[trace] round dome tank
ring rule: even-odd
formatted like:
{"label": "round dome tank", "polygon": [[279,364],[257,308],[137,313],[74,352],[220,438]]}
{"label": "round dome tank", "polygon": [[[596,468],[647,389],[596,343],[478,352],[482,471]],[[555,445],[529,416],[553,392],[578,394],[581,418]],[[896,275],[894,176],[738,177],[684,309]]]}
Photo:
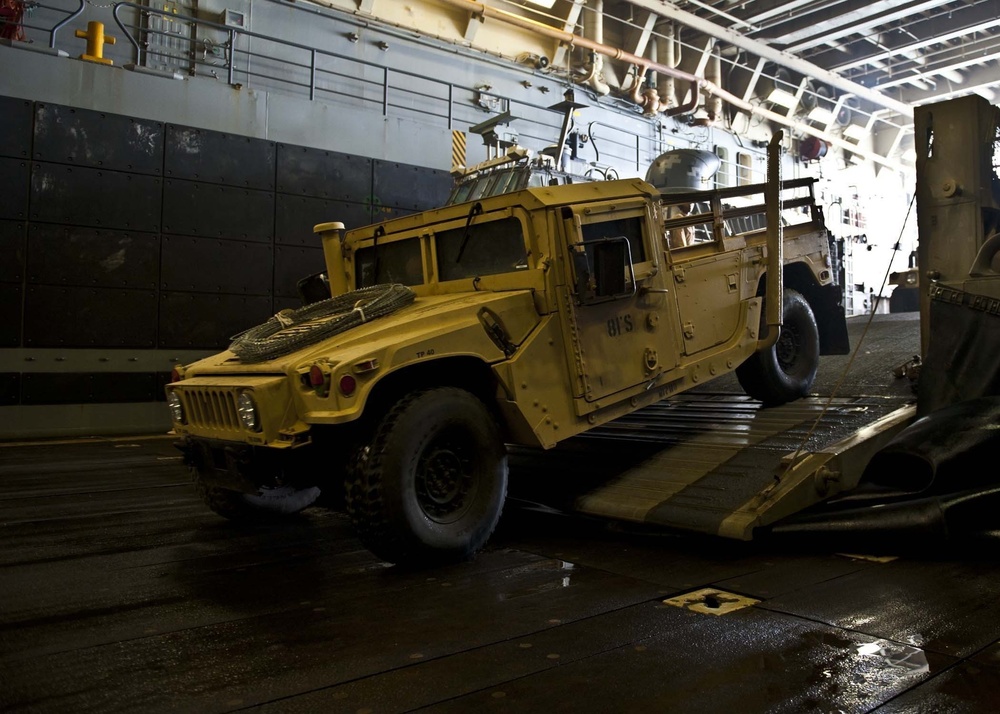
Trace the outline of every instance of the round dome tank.
{"label": "round dome tank", "polygon": [[712,151],[693,149],[677,149],[663,153],[655,159],[647,171],[645,180],[657,188],[661,193],[680,192],[695,190],[705,190],[711,188],[711,180],[721,166],[721,159]]}

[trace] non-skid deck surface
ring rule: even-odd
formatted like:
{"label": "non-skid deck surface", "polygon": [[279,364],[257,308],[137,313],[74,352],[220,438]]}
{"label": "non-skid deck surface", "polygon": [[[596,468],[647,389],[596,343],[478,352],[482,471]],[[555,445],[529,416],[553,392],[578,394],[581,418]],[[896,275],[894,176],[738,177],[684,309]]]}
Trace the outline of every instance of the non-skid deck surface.
{"label": "non-skid deck surface", "polygon": [[[0,711],[7,712],[572,712],[996,712],[1000,707],[1000,574],[995,553],[957,551],[879,561],[838,553],[836,546],[806,549],[785,543],[749,544],[651,531],[637,532],[609,520],[554,513],[510,503],[488,548],[472,563],[419,571],[386,566],[361,547],[341,514],[316,508],[278,527],[239,527],[213,515],[196,499],[169,439],[133,439],[0,447]],[[706,587],[753,598],[758,603],[723,616],[667,606],[665,599]]]}

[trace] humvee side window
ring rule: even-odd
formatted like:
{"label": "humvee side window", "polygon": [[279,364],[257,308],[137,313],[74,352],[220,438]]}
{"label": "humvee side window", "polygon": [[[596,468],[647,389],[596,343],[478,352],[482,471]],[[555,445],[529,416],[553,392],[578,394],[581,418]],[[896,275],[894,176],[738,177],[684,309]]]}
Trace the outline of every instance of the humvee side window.
{"label": "humvee side window", "polygon": [[646,260],[642,231],[643,217],[636,216],[595,223],[587,223],[582,226],[583,241],[587,243],[601,238],[623,236],[628,240],[631,258],[634,263],[640,263]]}
{"label": "humvee side window", "polygon": [[635,278],[632,258],[629,253],[629,242],[625,236],[599,238],[574,246],[571,256],[576,280],[575,291],[579,304],[591,304],[630,296],[635,293]]}
{"label": "humvee side window", "polygon": [[[406,240],[382,243],[376,246],[369,246],[358,250],[355,259],[356,286],[358,289],[378,284],[398,283],[409,286],[420,285],[424,280],[419,237]],[[376,250],[378,259],[377,276],[375,272]]]}
{"label": "humvee side window", "polygon": [[502,219],[468,225],[435,233],[438,269],[441,281],[496,274],[527,269],[525,245],[521,223],[517,218],[509,217]]}

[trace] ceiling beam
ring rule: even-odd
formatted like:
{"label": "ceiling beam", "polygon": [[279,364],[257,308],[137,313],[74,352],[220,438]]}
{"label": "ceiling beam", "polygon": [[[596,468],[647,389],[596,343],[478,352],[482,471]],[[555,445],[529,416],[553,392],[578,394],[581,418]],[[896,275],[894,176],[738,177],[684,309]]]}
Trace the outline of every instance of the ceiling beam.
{"label": "ceiling beam", "polygon": [[903,87],[895,88],[900,99],[916,105],[944,100],[972,93],[977,89],[1000,87],[1000,75],[995,64],[972,67],[965,75],[965,81],[960,85],[951,83],[946,80],[940,80],[935,88],[927,90],[920,90],[910,87]]}
{"label": "ceiling beam", "polygon": [[990,0],[973,5],[964,6],[951,11],[933,12],[930,17],[904,23],[903,27],[865,37],[863,42],[855,42],[848,49],[849,54],[845,55],[844,51],[824,48],[820,51],[809,56],[810,61],[838,72],[859,68],[873,61],[890,59],[894,55],[918,51],[939,42],[981,32],[1000,25],[1000,0]]}
{"label": "ceiling beam", "polygon": [[965,68],[981,65],[1000,58],[1000,37],[992,37],[980,41],[950,47],[925,57],[926,62],[920,66],[909,61],[904,65],[893,68],[890,74],[880,73],[881,79],[875,78],[875,71],[860,76],[870,76],[875,80],[874,85],[882,89],[907,83],[911,79],[923,79]]}
{"label": "ceiling beam", "polygon": [[745,15],[740,16],[737,12],[737,8],[731,8],[729,12],[740,17],[742,22],[756,25],[777,16],[784,14],[790,14],[802,7],[814,2],[814,0],[764,0],[762,1],[749,3],[745,6],[748,11]]}
{"label": "ceiling beam", "polygon": [[846,25],[861,25],[877,14],[883,14],[911,4],[916,0],[880,0],[873,2],[866,0],[841,0],[840,2],[830,3],[818,8],[807,8],[800,12],[789,15],[778,22],[770,24],[759,34],[754,34],[756,38],[780,45],[789,45],[819,35]]}
{"label": "ceiling beam", "polygon": [[691,13],[682,10],[672,3],[661,0],[630,0],[631,4],[653,12],[715,38],[745,50],[757,56],[811,77],[826,84],[865,99],[881,107],[888,108],[906,117],[912,117],[912,108],[901,102],[860,84],[856,83],[787,52],[776,49],[760,41],[745,36],[733,30],[722,27]]}
{"label": "ceiling beam", "polygon": [[883,12],[867,16],[864,22],[857,23],[851,20],[845,24],[838,25],[836,29],[828,29],[818,34],[810,31],[808,38],[788,44],[783,48],[788,52],[794,53],[826,44],[851,35],[864,35],[878,26],[893,22],[941,5],[940,0],[918,0]]}

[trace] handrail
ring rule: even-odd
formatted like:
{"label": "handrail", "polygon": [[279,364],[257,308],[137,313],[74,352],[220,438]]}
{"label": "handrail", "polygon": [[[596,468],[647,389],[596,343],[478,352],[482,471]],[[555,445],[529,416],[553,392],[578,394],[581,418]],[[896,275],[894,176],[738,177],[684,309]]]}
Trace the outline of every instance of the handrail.
{"label": "handrail", "polygon": [[[299,43],[248,30],[241,29],[205,20],[189,15],[165,11],[131,2],[123,1],[114,3],[112,13],[116,23],[136,52],[136,64],[142,64],[144,49],[131,33],[130,28],[118,14],[122,8],[134,9],[138,14],[154,15],[177,21],[187,22],[228,34],[229,40],[230,59],[229,64],[229,83],[233,84],[234,64],[231,55],[235,52],[234,41],[237,36],[255,38],[287,47],[300,50],[308,54],[309,62],[300,64],[286,61],[286,63],[308,69],[311,78],[308,86],[311,99],[315,97],[316,57],[320,55],[336,59],[348,59],[353,62],[383,71],[384,75],[388,74],[389,68],[384,65],[362,59],[345,56]],[[451,83],[393,67],[390,72],[450,87]],[[387,84],[387,76],[382,83]],[[383,98],[384,105],[388,102]],[[388,91],[387,85],[384,90]]]}
{"label": "handrail", "polygon": [[[134,56],[135,65],[190,73],[194,77],[213,77],[232,86],[254,83],[264,89],[290,92],[313,101],[335,101],[344,97],[380,108],[382,116],[419,115],[418,120],[446,126],[449,130],[467,123],[471,126],[480,107],[465,97],[481,91],[479,87],[465,86],[400,67],[291,40],[198,17],[194,14],[169,12],[131,0],[112,1],[110,8],[113,20],[123,35],[124,52]],[[60,31],[83,14],[91,0],[46,1],[35,5],[66,15],[52,26],[29,26],[33,32],[47,36],[49,46],[55,50]],[[604,138],[609,160],[639,164],[641,142],[654,140],[633,133],[627,140],[610,132]],[[532,101],[519,100],[520,105],[531,110],[549,110],[548,106]],[[185,27],[181,32],[166,31],[168,21],[175,27]],[[547,137],[523,135],[543,143]],[[49,6],[65,3],[70,9]],[[547,125],[546,120],[539,120],[539,126]]]}
{"label": "handrail", "polygon": [[[55,49],[55,45],[56,33],[63,27],[82,13],[85,6],[85,0],[79,0],[79,7],[65,18],[54,26],[50,31],[50,37],[49,46],[51,49]],[[56,9],[54,8],[46,8],[49,9]]]}
{"label": "handrail", "polygon": [[64,18],[48,29],[40,25],[31,24],[24,21],[24,16],[19,23],[14,23],[12,20],[0,18],[0,26],[9,24],[13,24],[22,29],[34,30],[47,33],[49,36],[49,49],[56,49],[56,35],[61,28],[77,17],[83,12],[85,5],[85,0],[79,0],[79,5],[75,11],[67,10],[61,7],[49,5],[36,1],[24,4],[30,10],[38,8],[66,14]]}

